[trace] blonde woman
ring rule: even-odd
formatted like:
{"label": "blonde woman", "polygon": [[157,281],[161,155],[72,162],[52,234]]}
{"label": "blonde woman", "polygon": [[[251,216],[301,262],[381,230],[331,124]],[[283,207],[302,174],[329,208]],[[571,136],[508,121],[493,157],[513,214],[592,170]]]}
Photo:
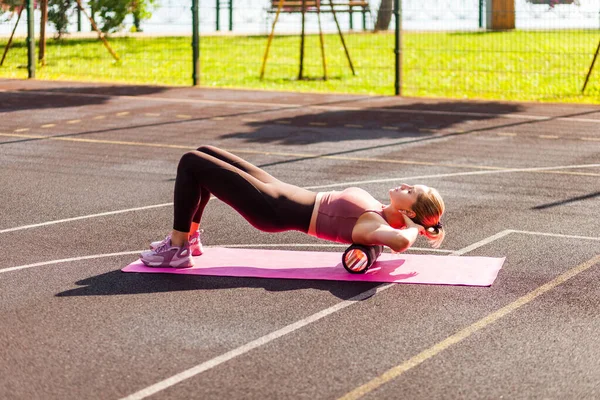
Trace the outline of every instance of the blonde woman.
{"label": "blonde woman", "polygon": [[189,152],[180,157],[174,191],[174,220],[172,232],[162,241],[152,243],[149,250],[142,252],[140,258],[147,266],[184,268],[194,266],[192,257],[203,254],[199,228],[202,216],[211,194],[232,207],[257,229],[268,232],[278,232],[296,230],[322,239],[348,244],[385,245],[395,252],[403,252],[411,246],[419,235],[426,236],[433,247],[438,247],[444,239],[445,233],[440,221],[445,208],[443,200],[436,190],[424,185],[403,185],[389,190],[389,205],[382,204],[363,189],[352,187],[342,191],[322,192],[317,193],[280,181],[263,170],[228,152],[213,146],[203,146],[194,151]]}

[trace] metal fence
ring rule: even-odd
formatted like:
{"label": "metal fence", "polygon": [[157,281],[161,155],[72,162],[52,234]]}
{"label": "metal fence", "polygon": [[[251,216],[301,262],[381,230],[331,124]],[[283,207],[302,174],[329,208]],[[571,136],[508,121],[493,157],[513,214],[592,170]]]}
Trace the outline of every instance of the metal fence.
{"label": "metal fence", "polygon": [[[600,65],[588,76],[600,39],[600,0],[410,0],[334,1],[334,14],[328,0],[316,1],[304,0],[286,1],[278,16],[279,0],[199,0],[198,21],[194,24],[192,0],[159,0],[151,10],[151,18],[140,18],[131,13],[107,36],[109,45],[116,55],[112,55],[99,39],[86,15],[92,15],[101,28],[107,14],[90,6],[103,3],[83,2],[83,12],[79,11],[74,0],[67,13],[66,31],[59,40],[55,24],[46,24],[47,43],[43,65],[36,61],[35,76],[40,79],[83,80],[145,84],[187,85],[193,84],[194,66],[199,67],[195,75],[201,86],[350,93],[391,94],[399,92],[408,96],[427,96],[532,100],[566,100],[600,102]],[[28,76],[27,18],[24,11],[0,73],[0,77],[24,78]],[[17,10],[0,14],[0,48],[4,50],[18,17]],[[198,63],[194,63],[193,26],[199,27]],[[41,15],[39,7],[33,13],[35,36],[39,40]],[[584,95],[582,89],[587,76],[589,80]],[[268,40],[276,20],[273,39]]]}

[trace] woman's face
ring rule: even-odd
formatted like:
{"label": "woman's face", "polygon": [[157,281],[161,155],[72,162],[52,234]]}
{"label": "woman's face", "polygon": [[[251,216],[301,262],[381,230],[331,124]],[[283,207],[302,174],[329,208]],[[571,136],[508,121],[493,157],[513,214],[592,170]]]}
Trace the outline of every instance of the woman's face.
{"label": "woman's face", "polygon": [[389,190],[390,199],[392,206],[398,210],[408,210],[412,211],[412,207],[421,193],[426,193],[429,189],[429,187],[422,185],[415,185],[413,186],[405,184],[401,184],[399,187],[393,188]]}

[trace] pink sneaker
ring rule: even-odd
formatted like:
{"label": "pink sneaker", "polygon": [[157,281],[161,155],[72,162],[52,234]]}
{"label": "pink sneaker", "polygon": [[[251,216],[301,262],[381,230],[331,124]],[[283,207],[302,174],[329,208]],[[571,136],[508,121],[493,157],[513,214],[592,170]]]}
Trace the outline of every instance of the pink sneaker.
{"label": "pink sneaker", "polygon": [[192,254],[192,256],[199,256],[203,254],[203,249],[202,244],[200,238],[200,234],[204,232],[203,230],[197,230],[191,237],[190,235],[189,241],[190,247]]}
{"label": "pink sneaker", "polygon": [[[192,253],[192,256],[199,256],[203,254],[203,249],[202,244],[200,238],[200,234],[204,232],[202,229],[195,232],[189,239],[190,249]],[[170,241],[171,235],[170,237],[170,233],[164,240],[152,242],[149,249],[154,250],[166,243],[166,241]]]}
{"label": "pink sneaker", "polygon": [[162,245],[152,250],[143,251],[140,255],[140,259],[146,266],[153,267],[161,267],[186,268],[194,266],[192,255],[189,243],[185,243],[183,246],[179,247],[172,246],[170,238],[168,237],[164,240]]}

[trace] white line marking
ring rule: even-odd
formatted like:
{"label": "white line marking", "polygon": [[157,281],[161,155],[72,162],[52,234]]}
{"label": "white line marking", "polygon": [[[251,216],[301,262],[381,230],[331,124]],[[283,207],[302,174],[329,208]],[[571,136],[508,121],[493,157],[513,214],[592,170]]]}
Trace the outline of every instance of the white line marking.
{"label": "white line marking", "polygon": [[[261,248],[266,247],[310,247],[327,248],[331,247],[338,248],[346,248],[350,245],[330,243],[332,244],[297,244],[299,243],[291,244],[285,243],[283,244],[249,244],[227,245],[222,245],[223,247],[234,248],[252,248],[257,247]],[[411,247],[405,251],[425,251],[430,252],[449,253],[453,253],[453,250],[439,249],[427,248]]]}
{"label": "white line marking", "polygon": [[30,128],[21,128],[14,130],[14,132],[26,132],[30,130]]}
{"label": "white line marking", "polygon": [[62,223],[91,218],[113,215],[130,212],[162,207],[170,206],[174,203],[165,203],[161,204],[139,207],[107,212],[76,217],[58,220],[51,221],[35,224],[0,230],[0,233],[4,233],[39,227]]}
{"label": "white line marking", "polygon": [[295,331],[358,302],[373,296],[391,287],[395,286],[395,284],[386,284],[371,289],[340,303],[284,327],[212,359],[202,363],[141,390],[121,399],[122,400],[134,400],[143,399],[157,393],[219,365],[279,338]]}
{"label": "white line marking", "polygon": [[[219,365],[279,338],[295,331],[358,302],[373,296],[396,285],[395,283],[380,285],[357,295],[350,299],[337,304],[291,324],[230,351],[163,380],[121,399],[122,400],[140,400],[157,393]],[[472,245],[454,252],[457,254],[465,254],[473,245]],[[498,234],[477,243],[490,243]]]}
{"label": "white line marking", "polygon": [[134,251],[131,251],[115,253],[99,254],[94,255],[77,257],[41,262],[19,266],[0,269],[0,274],[13,271],[31,268],[41,266],[52,265],[62,263],[92,259],[104,258],[109,257],[127,255],[135,254],[139,254],[142,250],[138,250]]}
{"label": "white line marking", "polygon": [[515,231],[509,230],[505,230],[486,238],[482,240],[472,244],[464,248],[451,253],[450,255],[459,256],[472,251],[478,248],[488,244],[492,242],[508,235]]}
{"label": "white line marking", "polygon": [[[593,119],[534,115],[514,113],[499,114],[493,113],[468,112],[410,109],[370,108],[336,106],[307,104],[290,104],[235,101],[210,100],[175,98],[168,98],[145,96],[109,95],[78,93],[69,93],[69,96],[73,96],[99,98],[115,98],[131,100],[179,103],[193,103],[212,104],[237,105],[243,105],[255,107],[275,107],[274,111],[280,112],[286,109],[296,109],[301,108],[306,109],[329,110],[342,110],[362,112],[413,114],[445,115],[496,118],[547,121],[557,120],[562,121],[587,122],[596,124],[600,124],[600,119]],[[11,90],[6,92],[14,94],[34,95],[44,94],[58,96],[63,96],[66,94],[39,90],[24,91],[16,90],[18,91]]]}
{"label": "white line marking", "polygon": [[511,232],[525,234],[530,235],[534,235],[554,237],[563,238],[574,239],[589,240],[596,241],[600,241],[600,237],[593,237],[581,236],[573,235],[559,234],[544,232],[527,231],[519,230],[510,230]]}
{"label": "white line marking", "polygon": [[76,124],[81,122],[81,120],[79,119],[75,119],[77,120],[73,120],[67,121],[67,124]]}
{"label": "white line marking", "polygon": [[49,128],[57,126],[54,124],[44,124],[46,125],[42,125],[41,128]]}
{"label": "white line marking", "polygon": [[[78,261],[124,255],[138,254],[144,250],[136,250],[134,251],[130,251],[115,253],[108,253],[54,260],[0,269],[0,274],[2,273],[25,269],[42,266]],[[226,244],[203,246],[206,248],[220,247],[233,248],[253,248],[257,247],[261,248],[278,247],[317,247],[326,248],[328,247],[345,248],[349,245],[337,244],[303,244],[295,243],[293,244]],[[452,253],[452,250],[446,250],[412,247],[406,251],[425,251],[447,253]]]}
{"label": "white line marking", "polygon": [[513,168],[497,170],[492,170],[474,171],[455,173],[416,176],[399,178],[391,178],[371,180],[348,182],[325,185],[304,187],[306,189],[327,188],[353,185],[371,183],[376,183],[391,182],[401,180],[408,180],[421,179],[436,178],[460,176],[494,174],[520,172],[548,171],[562,169],[591,168],[600,167],[600,164],[587,164],[583,165],[573,165],[549,167],[523,168]]}
{"label": "white line marking", "polygon": [[[600,164],[588,164],[584,165],[547,167],[516,169],[490,170],[465,172],[444,174],[426,175],[407,177],[401,177],[382,179],[348,182],[325,185],[303,187],[306,189],[317,189],[337,187],[350,186],[360,184],[389,182],[420,179],[438,178],[460,176],[478,175],[500,173],[524,172],[562,169],[600,167]],[[112,211],[103,213],[77,217],[35,224],[0,230],[0,234],[20,230],[33,228],[65,222],[118,214],[133,211],[170,206],[174,203],[164,203],[162,204],[152,205],[143,207],[120,210]]]}

